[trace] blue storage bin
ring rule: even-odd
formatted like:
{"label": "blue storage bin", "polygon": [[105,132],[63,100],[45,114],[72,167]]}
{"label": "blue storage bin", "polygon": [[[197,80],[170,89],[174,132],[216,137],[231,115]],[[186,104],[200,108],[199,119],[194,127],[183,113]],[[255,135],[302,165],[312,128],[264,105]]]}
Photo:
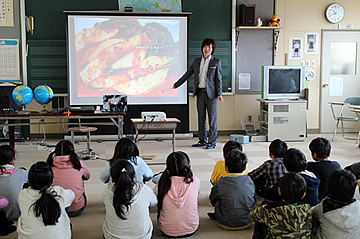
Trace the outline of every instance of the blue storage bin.
{"label": "blue storage bin", "polygon": [[249,143],[249,136],[247,135],[230,135],[230,140],[232,141],[236,141],[242,144],[246,144]]}

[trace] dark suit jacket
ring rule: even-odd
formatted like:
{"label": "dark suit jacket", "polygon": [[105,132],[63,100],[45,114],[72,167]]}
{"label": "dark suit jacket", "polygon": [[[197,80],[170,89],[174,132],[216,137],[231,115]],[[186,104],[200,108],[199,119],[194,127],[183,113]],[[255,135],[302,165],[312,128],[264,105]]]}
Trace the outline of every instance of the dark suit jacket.
{"label": "dark suit jacket", "polygon": [[[206,85],[206,89],[209,99],[213,99],[218,97],[222,95],[222,69],[220,60],[211,56],[208,68],[207,74]],[[183,84],[186,81],[194,74],[194,78],[193,97],[196,95],[199,79],[200,65],[202,57],[198,57],[200,58],[196,58],[190,67],[186,72],[174,85],[177,88]]]}

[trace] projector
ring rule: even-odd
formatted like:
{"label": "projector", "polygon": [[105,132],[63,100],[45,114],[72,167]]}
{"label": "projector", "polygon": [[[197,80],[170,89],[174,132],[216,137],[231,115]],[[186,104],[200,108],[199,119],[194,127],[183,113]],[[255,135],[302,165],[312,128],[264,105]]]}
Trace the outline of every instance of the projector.
{"label": "projector", "polygon": [[142,112],[141,114],[141,118],[145,121],[165,121],[166,119],[166,114],[163,112]]}

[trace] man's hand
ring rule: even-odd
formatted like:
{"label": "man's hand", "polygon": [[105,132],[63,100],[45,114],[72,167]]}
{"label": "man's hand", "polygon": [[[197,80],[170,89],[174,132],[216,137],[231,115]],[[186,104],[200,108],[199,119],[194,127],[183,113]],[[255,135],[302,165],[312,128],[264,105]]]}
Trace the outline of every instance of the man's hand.
{"label": "man's hand", "polygon": [[224,101],[223,97],[221,96],[219,96],[217,97],[220,102],[223,103]]}
{"label": "man's hand", "polygon": [[176,89],[176,88],[173,84],[172,89]]}

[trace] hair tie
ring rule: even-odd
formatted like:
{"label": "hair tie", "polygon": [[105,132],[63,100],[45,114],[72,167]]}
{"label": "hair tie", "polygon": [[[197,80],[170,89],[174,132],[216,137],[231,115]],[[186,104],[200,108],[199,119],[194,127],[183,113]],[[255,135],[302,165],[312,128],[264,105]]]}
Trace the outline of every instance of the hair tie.
{"label": "hair tie", "polygon": [[41,192],[46,192],[48,187],[46,186],[45,186],[41,188],[40,191]]}
{"label": "hair tie", "polygon": [[61,144],[61,156],[63,156],[63,152],[64,140]]}
{"label": "hair tie", "polygon": [[127,174],[127,170],[124,168],[122,168],[121,172],[124,173],[122,172],[126,172]]}

